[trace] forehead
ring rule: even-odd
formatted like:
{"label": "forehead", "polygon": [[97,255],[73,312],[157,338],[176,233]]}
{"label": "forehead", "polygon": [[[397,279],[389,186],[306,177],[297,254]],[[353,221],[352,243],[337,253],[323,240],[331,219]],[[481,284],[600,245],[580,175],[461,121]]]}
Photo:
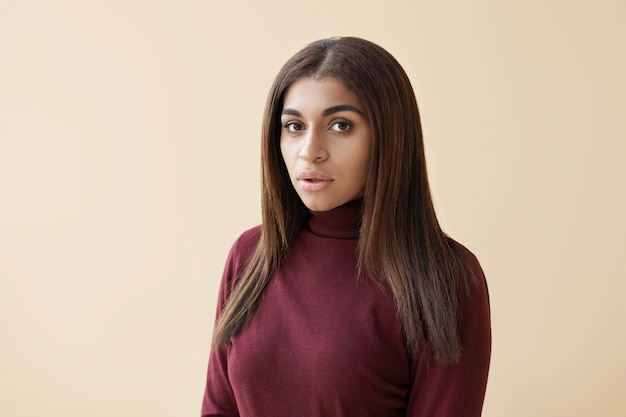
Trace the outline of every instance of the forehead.
{"label": "forehead", "polygon": [[359,97],[354,91],[350,90],[342,80],[332,77],[326,77],[319,79],[309,77],[298,79],[289,86],[284,96],[283,104],[283,108],[289,108],[301,110],[311,109],[309,110],[324,109],[331,106],[342,104],[349,104],[358,108],[365,114],[364,108]]}

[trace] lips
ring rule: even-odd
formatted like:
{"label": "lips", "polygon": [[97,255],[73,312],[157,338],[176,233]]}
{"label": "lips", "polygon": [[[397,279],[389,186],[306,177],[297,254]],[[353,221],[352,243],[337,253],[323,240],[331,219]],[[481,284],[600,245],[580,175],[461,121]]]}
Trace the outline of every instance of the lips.
{"label": "lips", "polygon": [[311,181],[315,182],[322,181],[332,181],[332,178],[320,171],[316,170],[302,170],[297,174],[296,178],[300,181],[304,180],[305,181]]}
{"label": "lips", "polygon": [[319,191],[325,188],[331,184],[334,180],[329,176],[321,171],[315,170],[303,170],[297,173],[296,178],[299,184],[304,190],[309,191]]}

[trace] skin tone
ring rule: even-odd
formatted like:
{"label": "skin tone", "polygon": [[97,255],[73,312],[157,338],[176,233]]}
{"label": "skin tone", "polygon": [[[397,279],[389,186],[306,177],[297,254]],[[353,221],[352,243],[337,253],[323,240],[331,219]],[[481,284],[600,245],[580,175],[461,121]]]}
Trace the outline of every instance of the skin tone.
{"label": "skin tone", "polygon": [[363,196],[368,172],[372,137],[370,124],[365,109],[357,95],[352,91],[339,79],[327,77],[321,79],[303,78],[296,81],[289,87],[285,95],[281,118],[282,128],[280,142],[281,152],[294,188],[307,208],[314,211],[328,211]]}

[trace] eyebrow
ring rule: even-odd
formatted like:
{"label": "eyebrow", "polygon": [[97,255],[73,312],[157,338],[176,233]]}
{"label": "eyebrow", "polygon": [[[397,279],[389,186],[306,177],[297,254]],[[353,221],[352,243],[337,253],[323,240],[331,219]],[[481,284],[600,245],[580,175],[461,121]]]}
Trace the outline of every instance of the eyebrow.
{"label": "eyebrow", "polygon": [[[344,104],[342,105],[338,105],[330,107],[326,109],[322,112],[322,116],[326,117],[335,113],[343,111],[351,111],[363,116],[364,116],[362,111],[356,107],[351,105]],[[298,117],[302,117],[302,114],[298,111],[294,109],[288,108],[284,108],[281,113],[281,115],[290,115]]]}

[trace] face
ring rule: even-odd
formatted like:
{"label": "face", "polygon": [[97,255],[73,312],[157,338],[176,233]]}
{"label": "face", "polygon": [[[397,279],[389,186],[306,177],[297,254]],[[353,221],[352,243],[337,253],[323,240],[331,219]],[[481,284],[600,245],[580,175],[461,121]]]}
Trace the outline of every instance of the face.
{"label": "face", "polygon": [[289,87],[285,95],[281,118],[282,127],[280,141],[281,152],[294,188],[307,208],[314,211],[327,211],[363,196],[369,167],[369,160],[371,145],[371,127],[364,107],[355,93],[347,88],[341,80],[328,77],[318,80],[311,78],[303,78],[296,81]]}

